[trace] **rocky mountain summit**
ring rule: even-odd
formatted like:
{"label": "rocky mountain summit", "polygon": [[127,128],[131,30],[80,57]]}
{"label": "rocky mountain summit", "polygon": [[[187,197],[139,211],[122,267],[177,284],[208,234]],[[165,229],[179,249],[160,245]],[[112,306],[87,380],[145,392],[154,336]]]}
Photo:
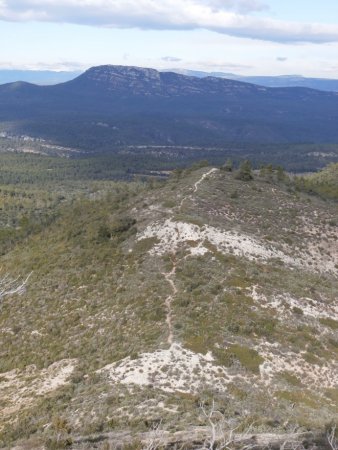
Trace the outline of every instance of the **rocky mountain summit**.
{"label": "rocky mountain summit", "polygon": [[1,257],[3,275],[7,288],[2,292],[0,318],[0,339],[2,351],[0,376],[1,410],[0,440],[3,446],[20,448],[53,448],[60,444],[74,448],[173,448],[184,445],[188,448],[228,448],[232,449],[295,448],[332,449],[337,416],[338,236],[337,203],[296,190],[292,181],[276,173],[253,173],[253,179],[243,179],[236,173],[211,167],[198,167],[194,169],[174,171],[167,182],[133,183],[112,183],[100,189],[94,187],[80,198],[64,204],[53,222]]}
{"label": "rocky mountain summit", "polygon": [[104,66],[93,67],[77,78],[76,83],[82,83],[86,82],[99,88],[119,94],[144,96],[155,95],[171,97],[170,96],[208,95],[225,94],[235,95],[236,92],[260,92],[265,90],[260,87],[246,83],[222,79],[215,77],[208,77],[202,80],[195,77],[187,76],[170,72],[160,72],[154,69],[129,66],[120,66],[108,65]]}

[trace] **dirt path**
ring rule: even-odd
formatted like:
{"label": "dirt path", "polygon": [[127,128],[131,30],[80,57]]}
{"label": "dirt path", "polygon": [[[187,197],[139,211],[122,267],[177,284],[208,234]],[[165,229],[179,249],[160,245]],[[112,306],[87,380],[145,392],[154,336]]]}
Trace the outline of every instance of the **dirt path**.
{"label": "dirt path", "polygon": [[175,276],[176,268],[176,264],[175,255],[172,255],[171,259],[173,266],[170,272],[162,272],[162,274],[166,280],[170,285],[171,290],[171,294],[165,299],[165,303],[167,311],[166,317],[166,321],[168,329],[168,334],[167,343],[172,346],[173,342],[173,332],[172,309],[172,302],[177,293],[177,288],[172,278]]}
{"label": "dirt path", "polygon": [[197,192],[199,184],[203,182],[206,177],[219,170],[216,168],[212,168],[212,169],[207,172],[208,173],[203,174],[199,180],[194,184],[194,187],[193,194]]}
{"label": "dirt path", "polygon": [[[174,339],[173,331],[172,306],[172,302],[178,291],[174,281],[175,276],[176,272],[176,256],[174,253],[171,255],[172,267],[171,272],[162,272],[162,274],[166,280],[170,285],[171,290],[171,294],[167,296],[165,300],[165,304],[167,312],[166,317],[166,323],[168,328],[168,332],[167,343],[172,346]],[[179,209],[181,209],[185,200],[189,197],[193,196],[198,190],[199,186],[205,179],[207,177],[219,169],[213,168],[207,172],[203,174],[200,178],[194,185],[192,193],[184,197],[181,201],[179,205]]]}
{"label": "dirt path", "polygon": [[194,185],[193,192],[190,194],[184,197],[183,198],[180,203],[179,208],[180,209],[182,208],[183,204],[187,199],[188,198],[195,194],[198,190],[199,185],[204,181],[206,177],[219,170],[216,168],[212,168],[207,172],[203,174],[200,178]]}

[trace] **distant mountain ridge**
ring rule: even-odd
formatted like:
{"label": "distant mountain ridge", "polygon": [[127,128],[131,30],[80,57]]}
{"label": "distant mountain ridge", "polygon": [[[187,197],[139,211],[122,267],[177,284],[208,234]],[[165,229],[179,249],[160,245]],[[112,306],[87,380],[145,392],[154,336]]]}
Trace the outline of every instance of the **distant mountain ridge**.
{"label": "distant mountain ridge", "polygon": [[82,73],[81,71],[63,71],[41,70],[13,70],[9,69],[5,70],[0,70],[0,84],[10,83],[18,81],[22,81],[42,85],[51,85],[60,83],[68,81],[76,77]]}
{"label": "distant mountain ridge", "polygon": [[81,148],[93,151],[110,151],[117,146],[130,145],[192,145],[221,147],[226,142],[293,143],[297,142],[332,143],[338,142],[338,94],[305,88],[267,88],[239,81],[212,77],[200,78],[145,68],[106,65],[91,68],[73,80],[53,86],[39,86],[27,83],[11,83],[0,86],[0,123],[2,130],[48,138],[62,145]]}
{"label": "distant mountain ridge", "polygon": [[179,69],[172,69],[174,72],[196,77],[201,78],[212,76],[217,77],[236,80],[259,85],[266,87],[303,87],[332,92],[338,92],[338,79],[304,77],[300,75],[261,76],[245,76],[224,72],[209,72]]}
{"label": "distant mountain ridge", "polygon": [[[208,76],[231,79],[259,85],[266,87],[304,87],[326,91],[338,92],[338,79],[306,77],[299,75],[290,75],[264,76],[260,75],[250,76],[245,76],[232,73],[216,71],[208,72],[196,70],[182,69],[174,69],[168,69],[161,71],[166,72],[170,71],[181,74],[201,78],[210,77]],[[0,84],[22,81],[42,85],[52,85],[72,80],[82,74],[84,71],[64,71],[42,70],[0,70]]]}

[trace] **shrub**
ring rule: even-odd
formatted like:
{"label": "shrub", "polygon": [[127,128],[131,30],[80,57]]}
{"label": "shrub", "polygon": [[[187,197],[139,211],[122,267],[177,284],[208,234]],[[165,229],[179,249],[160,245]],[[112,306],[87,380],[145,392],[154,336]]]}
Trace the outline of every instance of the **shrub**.
{"label": "shrub", "polygon": [[331,318],[320,318],[319,321],[322,325],[332,328],[334,330],[338,330],[338,321]]}
{"label": "shrub", "polygon": [[215,351],[216,356],[219,362],[224,365],[231,366],[235,361],[239,361],[241,365],[250,371],[256,374],[259,374],[259,367],[264,361],[257,351],[248,347],[243,346],[236,344],[229,347],[225,350],[219,350]]}

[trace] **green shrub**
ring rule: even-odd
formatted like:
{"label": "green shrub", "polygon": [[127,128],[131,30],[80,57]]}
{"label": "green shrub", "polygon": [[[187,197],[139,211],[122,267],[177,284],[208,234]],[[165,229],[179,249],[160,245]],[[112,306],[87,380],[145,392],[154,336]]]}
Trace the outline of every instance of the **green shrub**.
{"label": "green shrub", "polygon": [[334,330],[338,330],[338,321],[334,319],[330,318],[320,318],[319,321],[322,325],[332,328]]}
{"label": "green shrub", "polygon": [[215,350],[215,354],[218,360],[221,365],[229,366],[233,365],[235,361],[239,361],[241,365],[247,369],[255,374],[259,374],[259,367],[265,360],[259,355],[257,351],[248,347],[243,346],[236,344],[229,347],[225,350]]}

